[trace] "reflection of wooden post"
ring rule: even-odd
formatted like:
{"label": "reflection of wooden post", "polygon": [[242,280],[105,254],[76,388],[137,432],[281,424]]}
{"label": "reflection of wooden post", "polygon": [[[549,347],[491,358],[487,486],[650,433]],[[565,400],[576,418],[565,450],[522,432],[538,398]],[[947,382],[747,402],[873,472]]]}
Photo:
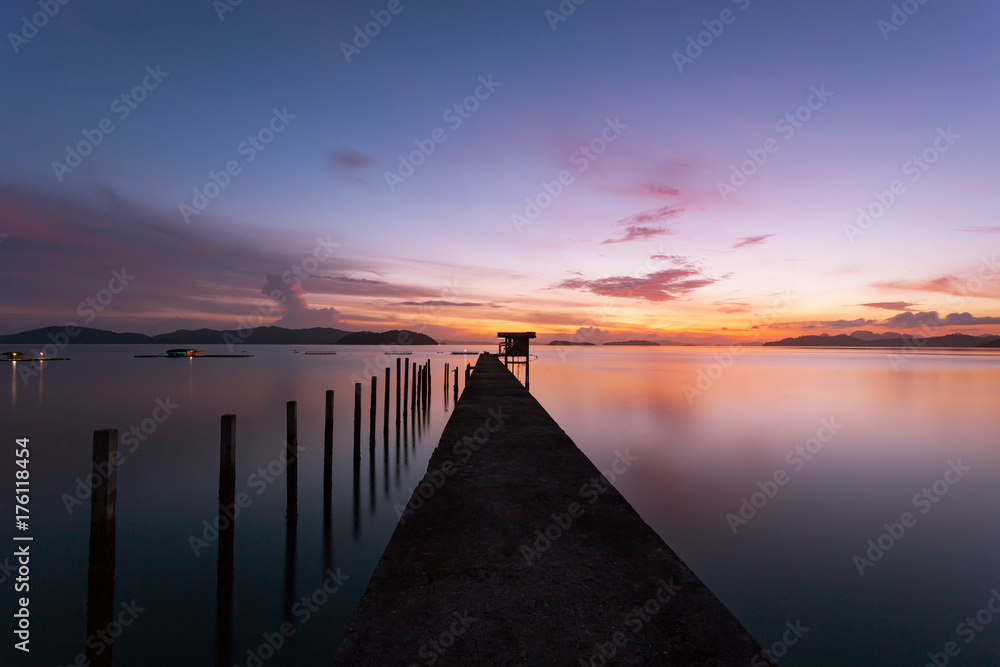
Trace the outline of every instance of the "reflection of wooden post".
{"label": "reflection of wooden post", "polygon": [[236,445],[235,437],[236,415],[228,414],[221,417],[219,496],[218,510],[219,522],[219,548],[217,578],[216,662],[217,667],[227,667],[232,664],[231,656],[232,634],[235,514],[235,471]]}
{"label": "reflection of wooden post", "polygon": [[112,644],[110,638],[105,641],[100,638],[109,637],[107,630],[113,621],[116,535],[116,464],[118,440],[118,432],[115,428],[93,432],[92,474],[98,481],[93,485],[91,499],[91,517],[88,570],[88,598],[86,655],[90,665],[105,667],[112,665]]}
{"label": "reflection of wooden post", "polygon": [[297,520],[297,421],[297,401],[288,401],[286,407],[286,524],[294,524]]}

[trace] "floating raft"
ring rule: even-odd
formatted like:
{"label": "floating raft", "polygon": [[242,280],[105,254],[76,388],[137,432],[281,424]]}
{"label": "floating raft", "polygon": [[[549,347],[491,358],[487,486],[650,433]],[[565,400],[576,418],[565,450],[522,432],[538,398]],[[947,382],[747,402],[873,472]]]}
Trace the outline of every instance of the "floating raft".
{"label": "floating raft", "polygon": [[[479,360],[429,462],[428,472],[410,500],[351,620],[332,664],[337,666],[434,664],[439,665],[721,665],[769,664],[757,642],[719,600],[644,521],[496,357],[483,355]],[[636,465],[623,452],[616,467]]]}

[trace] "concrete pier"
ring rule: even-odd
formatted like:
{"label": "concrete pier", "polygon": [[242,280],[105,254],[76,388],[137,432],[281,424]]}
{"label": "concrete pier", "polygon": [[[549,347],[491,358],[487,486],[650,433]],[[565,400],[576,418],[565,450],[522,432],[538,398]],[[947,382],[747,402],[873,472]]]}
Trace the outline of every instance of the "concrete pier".
{"label": "concrete pier", "polygon": [[[423,482],[417,487],[378,565],[331,664],[338,665],[749,665],[762,649],[717,598],[643,520],[497,358],[483,354],[479,360],[431,458]],[[634,464],[623,453],[618,468]]]}

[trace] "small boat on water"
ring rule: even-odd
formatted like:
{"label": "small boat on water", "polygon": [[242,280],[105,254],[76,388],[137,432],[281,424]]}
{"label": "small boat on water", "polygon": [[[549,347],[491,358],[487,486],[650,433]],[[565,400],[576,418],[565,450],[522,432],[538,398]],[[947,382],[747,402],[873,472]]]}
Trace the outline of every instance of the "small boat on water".
{"label": "small boat on water", "polygon": [[397,352],[384,352],[384,355],[389,356],[393,356],[410,355],[413,353],[410,351],[401,351]]}
{"label": "small boat on water", "polygon": [[193,357],[200,356],[200,350],[194,349],[173,349],[165,351],[168,357]]}

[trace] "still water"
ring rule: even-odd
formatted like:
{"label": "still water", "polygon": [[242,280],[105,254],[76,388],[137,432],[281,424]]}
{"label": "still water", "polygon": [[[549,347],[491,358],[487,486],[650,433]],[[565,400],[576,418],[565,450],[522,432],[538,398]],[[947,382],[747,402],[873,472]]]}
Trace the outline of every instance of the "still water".
{"label": "still water", "polygon": [[[950,650],[949,664],[993,665],[1000,650],[1000,620],[988,604],[1000,585],[1000,451],[1000,356],[959,351],[889,356],[879,351],[749,349],[730,358],[724,348],[540,348],[531,367],[531,392],[602,471],[624,450],[640,460],[614,484],[645,519],[784,665],[922,665]],[[205,527],[217,514],[220,415],[237,414],[237,491],[250,499],[236,524],[231,664],[326,664],[398,520],[397,513],[422,475],[452,407],[452,389],[444,390],[444,369],[476,360],[449,354],[455,347],[413,348],[412,362],[432,361],[432,398],[429,410],[395,429],[395,359],[373,348],[338,348],[335,356],[306,356],[289,347],[247,347],[254,357],[238,359],[135,359],[146,347],[80,346],[66,350],[72,361],[47,363],[41,375],[21,380],[12,364],[0,365],[2,469],[13,484],[15,438],[31,439],[31,658],[18,664],[68,665],[85,649],[89,507],[85,484],[94,429],[119,428],[123,461],[118,469],[116,602],[141,608],[113,644],[116,665],[211,664],[216,651],[216,543]],[[284,471],[285,403],[298,401],[299,519],[293,541],[286,532]],[[375,444],[369,445],[370,384],[363,385],[361,463],[356,476],[353,464],[354,381],[378,373]],[[329,525],[324,519],[322,475],[325,390],[335,390],[333,485]],[[331,571],[343,585],[314,608],[294,603],[321,589]],[[383,436],[384,365],[391,365],[389,436]],[[285,621],[295,630],[278,651],[260,650]],[[14,612],[12,578],[1,569],[3,618]],[[7,545],[15,530],[10,519],[2,531]]]}

